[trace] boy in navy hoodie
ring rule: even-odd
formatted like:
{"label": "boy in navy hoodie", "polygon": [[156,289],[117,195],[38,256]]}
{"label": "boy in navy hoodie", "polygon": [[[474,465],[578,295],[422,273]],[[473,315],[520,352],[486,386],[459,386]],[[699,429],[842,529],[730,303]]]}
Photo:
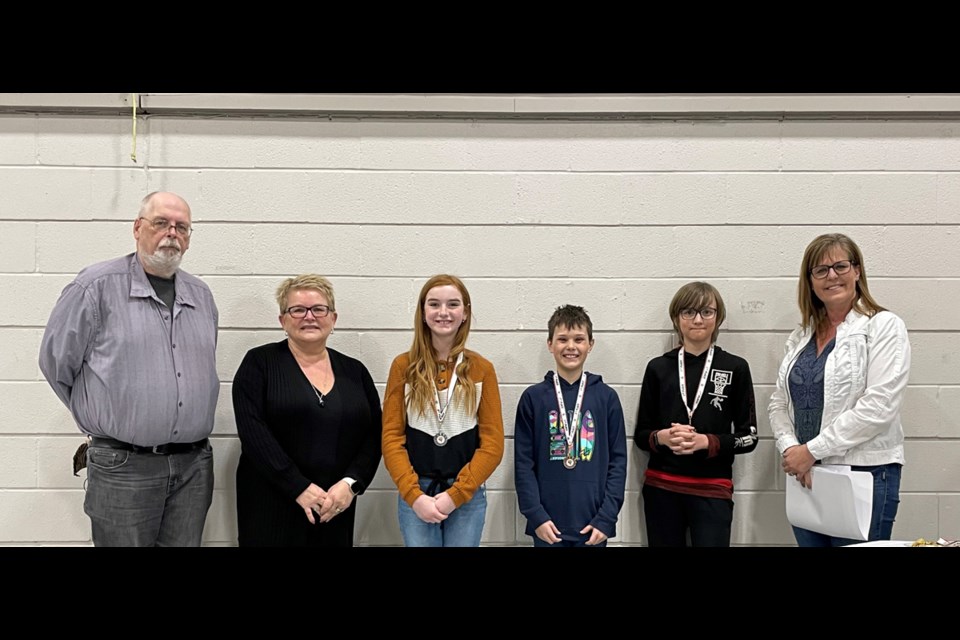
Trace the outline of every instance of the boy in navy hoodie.
{"label": "boy in navy hoodie", "polygon": [[547,346],[556,361],[556,372],[548,372],[543,381],[525,389],[518,405],[515,428],[515,481],[520,510],[527,520],[526,533],[533,537],[534,546],[606,546],[608,538],[616,535],[616,524],[624,499],[627,458],[625,428],[622,407],[617,393],[605,383],[599,375],[585,372],[584,363],[594,344],[591,321],[583,307],[567,305],[557,308],[549,320]]}

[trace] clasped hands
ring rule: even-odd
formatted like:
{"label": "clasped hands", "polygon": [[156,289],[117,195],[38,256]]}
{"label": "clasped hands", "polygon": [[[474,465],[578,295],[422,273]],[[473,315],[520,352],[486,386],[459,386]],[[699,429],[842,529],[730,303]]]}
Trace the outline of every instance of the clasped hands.
{"label": "clasped hands", "polygon": [[303,509],[307,518],[311,524],[316,524],[317,520],[322,523],[328,522],[348,508],[352,502],[354,497],[352,489],[345,481],[341,480],[334,484],[329,490],[325,491],[312,482],[298,497],[296,501]]}
{"label": "clasped hands", "polygon": [[709,448],[709,438],[704,434],[698,433],[694,427],[688,424],[672,423],[669,428],[656,431],[656,442],[661,445],[666,446],[676,455],[689,455],[699,450]]}
{"label": "clasped hands", "polygon": [[429,496],[425,494],[420,495],[414,502],[412,507],[416,515],[423,521],[427,523],[434,524],[439,523],[446,519],[456,508],[456,506],[448,492],[442,492],[436,496]]}

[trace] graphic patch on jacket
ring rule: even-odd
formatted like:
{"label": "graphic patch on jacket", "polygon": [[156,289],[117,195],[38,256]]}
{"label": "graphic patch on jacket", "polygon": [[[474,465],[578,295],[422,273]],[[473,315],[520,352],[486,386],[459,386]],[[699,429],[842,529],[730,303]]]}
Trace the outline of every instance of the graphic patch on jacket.
{"label": "graphic patch on jacket", "polygon": [[565,436],[559,422],[559,415],[557,410],[553,410],[549,412],[548,420],[549,426],[549,450],[550,460],[563,460],[566,456],[566,443]]}
{"label": "graphic patch on jacket", "polygon": [[590,461],[594,450],[595,440],[595,426],[593,417],[588,409],[584,414],[580,432],[580,459],[586,461]]}
{"label": "graphic patch on jacket", "polygon": [[[548,415],[549,439],[549,461],[561,461],[567,458],[567,444],[562,425],[559,420],[558,410],[551,410]],[[595,447],[595,422],[591,413],[588,409],[582,418],[579,433],[579,442],[575,441],[575,447],[578,443],[579,456],[576,447],[573,455],[584,461],[590,461]],[[572,420],[572,410],[567,419]]]}
{"label": "graphic patch on jacket", "polygon": [[710,380],[714,385],[714,391],[708,395],[714,396],[709,404],[722,411],[722,401],[728,397],[724,393],[725,388],[732,383],[732,371],[724,371],[713,369]]}

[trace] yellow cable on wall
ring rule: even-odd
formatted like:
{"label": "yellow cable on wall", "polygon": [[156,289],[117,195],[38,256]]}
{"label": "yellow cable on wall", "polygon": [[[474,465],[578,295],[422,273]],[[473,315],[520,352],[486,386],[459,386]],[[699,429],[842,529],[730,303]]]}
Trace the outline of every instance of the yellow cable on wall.
{"label": "yellow cable on wall", "polygon": [[131,160],[135,163],[137,162],[136,153],[136,138],[137,116],[137,93],[131,93],[132,113],[132,139]]}

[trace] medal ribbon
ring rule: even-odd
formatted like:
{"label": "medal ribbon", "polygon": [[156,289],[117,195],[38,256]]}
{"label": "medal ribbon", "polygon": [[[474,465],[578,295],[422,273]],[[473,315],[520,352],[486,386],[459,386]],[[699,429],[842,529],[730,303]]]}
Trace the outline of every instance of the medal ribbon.
{"label": "medal ribbon", "polygon": [[567,414],[561,390],[558,372],[554,376],[554,385],[557,398],[561,424],[566,440],[568,446],[567,457],[573,458],[573,445],[580,426],[581,420],[580,416],[587,378],[586,372],[583,372],[581,378],[575,407],[573,415],[572,423],[568,423]]}
{"label": "medal ribbon", "polygon": [[688,424],[692,425],[692,417],[701,400],[709,374],[714,355],[714,346],[711,346],[708,353],[692,408],[688,405],[687,387],[685,379],[684,350],[682,346],[678,353],[678,362],[680,391],[684,406],[688,414]]}
{"label": "medal ribbon", "polygon": [[462,351],[458,356],[451,376],[449,384],[446,390],[446,402],[442,407],[438,389],[434,380],[433,385],[435,400],[435,409],[439,424],[441,425],[449,408],[452,399],[455,386],[458,378],[457,373],[457,369],[464,359],[464,355]]}

